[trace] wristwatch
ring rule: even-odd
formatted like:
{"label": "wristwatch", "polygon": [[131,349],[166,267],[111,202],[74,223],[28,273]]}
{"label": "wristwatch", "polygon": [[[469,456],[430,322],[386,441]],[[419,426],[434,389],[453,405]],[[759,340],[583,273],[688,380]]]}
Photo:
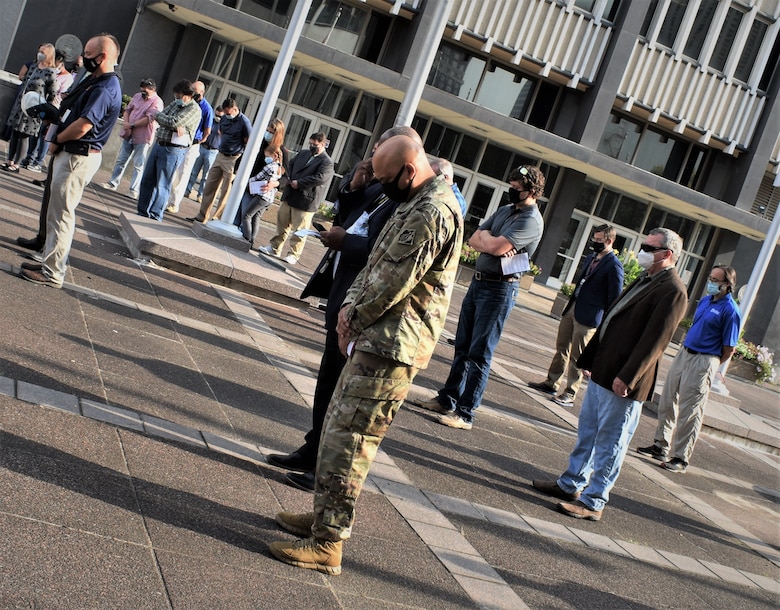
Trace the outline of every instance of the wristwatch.
{"label": "wristwatch", "polygon": [[134,129],[135,125],[136,124],[132,123],[131,122],[130,127],[131,130]]}

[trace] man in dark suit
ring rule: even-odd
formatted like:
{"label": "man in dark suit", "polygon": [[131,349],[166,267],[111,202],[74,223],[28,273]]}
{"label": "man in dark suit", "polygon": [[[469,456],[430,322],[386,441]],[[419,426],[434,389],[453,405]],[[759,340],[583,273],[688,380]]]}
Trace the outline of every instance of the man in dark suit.
{"label": "man in dark suit", "polygon": [[325,151],[327,141],[324,133],[318,132],[310,137],[309,148],[298,153],[291,163],[287,185],[282,196],[282,201],[277,216],[277,232],[268,245],[258,249],[262,253],[280,257],[285,242],[290,236],[290,253],[282,260],[291,265],[297,264],[305,244],[305,236],[300,236],[295,233],[309,228],[314,213],[323,201],[334,172],[333,162]]}
{"label": "man in dark suit", "polygon": [[646,271],[622,293],[606,312],[593,338],[587,345],[577,363],[591,377],[579,417],[577,442],[570,455],[567,469],[556,481],[533,480],[533,487],[547,494],[565,500],[557,505],[559,511],[574,518],[598,521],[618,476],[630,442],[638,424],[643,401],[651,399],[655,386],[659,361],[687,307],[687,293],[674,266],[682,250],[682,239],[670,229],[658,228],[651,231],[640,248],[637,260]]}
{"label": "man in dark suit", "polygon": [[[572,407],[582,380],[582,372],[576,365],[577,360],[601,321],[605,310],[618,296],[622,290],[624,274],[622,264],[612,249],[616,234],[615,228],[606,224],[595,228],[590,247],[593,252],[585,260],[575,280],[575,289],[562,314],[556,341],[556,351],[547,373],[547,378],[541,382],[529,382],[529,386],[544,393],[551,394],[553,402],[563,407]],[[560,386],[560,382],[568,366],[567,384],[564,391]]]}
{"label": "man in dark suit", "polygon": [[[338,212],[332,229],[320,233],[322,243],[329,248],[300,297],[315,296],[328,298],[325,314],[326,341],[318,375],[313,402],[312,428],[305,436],[305,444],[290,454],[271,454],[266,458],[269,464],[297,472],[287,474],[287,481],[298,488],[313,492],[315,484],[314,474],[323,424],[329,403],[347,359],[339,350],[336,328],[339,311],[349,288],[366,263],[376,240],[398,204],[383,194],[382,185],[373,180],[373,171],[370,158],[359,163],[341,182],[338,199]],[[411,127],[397,126],[383,133],[373,150],[393,136],[404,135],[423,145],[419,135]],[[321,284],[330,285],[325,290],[314,288]]]}

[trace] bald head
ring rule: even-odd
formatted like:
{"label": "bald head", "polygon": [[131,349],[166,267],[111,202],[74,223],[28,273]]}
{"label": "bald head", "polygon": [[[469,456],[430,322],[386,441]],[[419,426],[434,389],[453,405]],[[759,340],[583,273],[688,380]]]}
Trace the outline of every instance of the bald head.
{"label": "bald head", "polygon": [[120,53],[120,48],[117,39],[112,35],[104,33],[89,39],[86,44],[82,55],[86,65],[93,61],[97,64],[95,69],[91,71],[95,75],[99,75],[113,72]]}
{"label": "bald head", "polygon": [[390,198],[400,203],[409,200],[424,186],[436,176],[431,168],[421,144],[406,135],[396,135],[386,140],[377,150],[372,160],[372,164],[375,176],[379,181]]}
{"label": "bald head", "polygon": [[195,81],[192,85],[194,92],[202,97],[205,95],[206,88],[205,87],[204,83],[200,81]]}

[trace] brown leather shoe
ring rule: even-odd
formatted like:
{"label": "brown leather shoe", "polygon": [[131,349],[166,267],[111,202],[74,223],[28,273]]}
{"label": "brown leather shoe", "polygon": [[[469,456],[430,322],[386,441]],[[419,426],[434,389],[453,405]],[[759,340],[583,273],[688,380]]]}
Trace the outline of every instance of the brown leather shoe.
{"label": "brown leather shoe", "polygon": [[557,481],[532,480],[532,485],[534,488],[544,493],[566,501],[576,501],[580,496],[580,492],[578,491],[571,493],[565,491],[558,486]]}
{"label": "brown leather shoe", "polygon": [[41,272],[43,267],[42,263],[34,262],[21,262],[21,269],[34,271]]}
{"label": "brown leather shoe", "polygon": [[558,503],[557,506],[558,511],[568,516],[578,519],[582,519],[594,521],[600,521],[603,510],[594,510],[589,508],[580,501],[577,501],[573,503]]}
{"label": "brown leather shoe", "polygon": [[62,284],[56,282],[43,274],[41,270],[22,268],[19,274],[20,277],[34,283],[49,286],[55,288],[62,288]]}

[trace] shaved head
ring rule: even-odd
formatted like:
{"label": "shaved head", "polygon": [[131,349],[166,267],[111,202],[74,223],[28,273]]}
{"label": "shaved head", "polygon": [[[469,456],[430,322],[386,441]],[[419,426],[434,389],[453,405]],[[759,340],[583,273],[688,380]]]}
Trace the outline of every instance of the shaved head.
{"label": "shaved head", "polygon": [[372,159],[372,164],[375,177],[383,184],[395,183],[402,190],[409,189],[410,199],[421,188],[436,176],[431,168],[422,145],[406,135],[396,135],[386,140],[377,150]]}

